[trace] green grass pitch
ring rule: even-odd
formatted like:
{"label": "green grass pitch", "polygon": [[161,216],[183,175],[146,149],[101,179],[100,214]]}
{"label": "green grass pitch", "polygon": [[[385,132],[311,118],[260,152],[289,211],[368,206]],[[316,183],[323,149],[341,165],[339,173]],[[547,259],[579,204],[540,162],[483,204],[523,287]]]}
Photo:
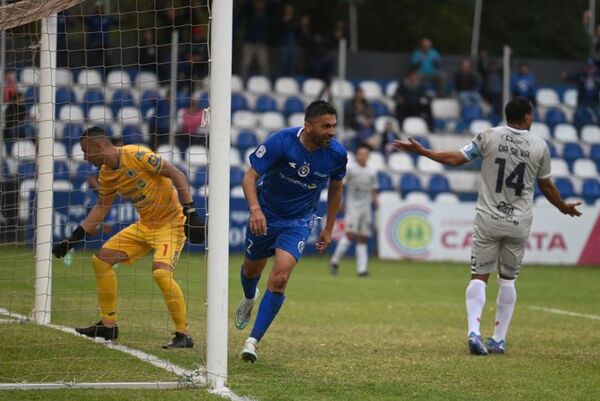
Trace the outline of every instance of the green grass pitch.
{"label": "green grass pitch", "polygon": [[[600,400],[600,320],[592,317],[600,315],[600,268],[525,266],[517,282],[518,300],[507,343],[506,356],[473,357],[467,351],[464,293],[469,277],[468,263],[456,264],[370,260],[371,278],[357,278],[353,259],[343,259],[339,277],[329,276],[326,257],[307,257],[298,265],[291,278],[281,312],[260,345],[257,364],[244,364],[237,356],[251,327],[240,333],[230,321],[229,340],[229,385],[237,394],[259,400],[379,400]],[[128,380],[175,380],[164,371],[91,342],[63,333],[29,324],[0,324],[0,382],[31,381],[77,381],[82,382]],[[118,267],[121,332],[119,342],[169,360],[187,369],[198,367],[203,345],[203,279],[202,257],[183,256],[176,275],[190,299],[191,327],[199,346],[192,350],[165,351],[160,348],[172,332],[160,292],[151,279],[149,259]],[[92,267],[83,253],[78,253],[74,264],[67,268],[60,262],[54,264],[54,322],[70,326],[92,323],[97,318]],[[48,391],[0,391],[0,400],[217,400],[205,390],[57,390]],[[31,251],[0,247],[0,306],[27,315],[32,309],[33,276]],[[239,280],[240,256],[230,259],[230,317],[234,312],[241,295]],[[482,326],[485,337],[492,334],[497,284],[490,279]],[[546,313],[533,307],[553,308],[593,316],[589,318]],[[264,278],[259,287],[264,291]]]}

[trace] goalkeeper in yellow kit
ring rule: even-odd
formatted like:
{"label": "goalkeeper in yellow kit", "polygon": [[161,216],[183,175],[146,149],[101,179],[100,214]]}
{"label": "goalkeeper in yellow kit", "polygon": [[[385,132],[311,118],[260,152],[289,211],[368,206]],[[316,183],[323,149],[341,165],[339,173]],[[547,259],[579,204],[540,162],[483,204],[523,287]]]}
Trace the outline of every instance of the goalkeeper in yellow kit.
{"label": "goalkeeper in yellow kit", "polygon": [[[111,208],[113,200],[117,193],[129,199],[136,208],[141,219],[121,231],[107,241],[97,254],[91,258],[95,273],[98,298],[102,319],[93,326],[75,329],[79,334],[113,340],[118,338],[117,311],[117,284],[113,266],[118,263],[132,263],[150,251],[154,252],[152,275],[163,293],[166,304],[176,329],[175,337],[162,348],[190,348],[194,346],[186,321],[186,306],[181,288],[173,278],[173,270],[187,236],[192,244],[204,242],[204,224],[195,210],[187,179],[184,174],[169,162],[142,145],[114,146],[101,128],[91,127],[84,132],[80,140],[85,159],[99,168],[99,197],[96,204],[70,237],[54,245],[52,251],[55,257],[62,258],[76,243],[85,239],[86,234],[95,232]],[[184,205],[182,209],[178,196]]]}

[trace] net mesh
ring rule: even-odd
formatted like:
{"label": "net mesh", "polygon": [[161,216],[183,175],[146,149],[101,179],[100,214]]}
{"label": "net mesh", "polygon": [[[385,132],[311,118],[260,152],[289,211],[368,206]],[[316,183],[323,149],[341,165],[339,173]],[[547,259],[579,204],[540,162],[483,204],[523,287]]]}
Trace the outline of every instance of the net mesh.
{"label": "net mesh", "polygon": [[[161,346],[171,340],[175,328],[160,290],[152,276],[153,250],[130,265],[121,262],[114,267],[118,282],[119,344],[128,348],[128,353],[116,351],[86,338],[73,335],[72,328],[91,325],[99,320],[96,280],[91,261],[92,256],[109,238],[138,219],[138,212],[126,197],[117,197],[103,225],[62,261],[43,254],[40,259],[53,259],[51,282],[51,327],[37,325],[30,321],[34,307],[36,272],[35,255],[38,171],[36,160],[40,122],[48,118],[54,119],[52,236],[55,243],[71,234],[98,199],[98,171],[84,160],[79,139],[84,130],[92,126],[103,128],[116,146],[141,145],[149,148],[184,172],[190,183],[195,203],[201,216],[205,213],[207,181],[208,38],[210,9],[205,1],[145,1],[111,0],[109,10],[103,1],[47,1],[17,1],[0,10],[0,27],[5,29],[6,44],[3,89],[3,121],[0,235],[0,321],[3,340],[0,344],[0,383],[156,382],[178,380],[204,365],[205,301],[205,263],[203,245],[185,245],[175,269],[175,279],[183,290],[187,307],[187,322],[195,341],[195,349],[183,351],[164,350]],[[57,16],[56,59],[53,116],[40,115],[40,18],[62,10]],[[158,368],[146,362],[154,356],[184,370]],[[178,45],[172,46],[175,32],[178,37]],[[158,209],[169,205],[155,204]]]}

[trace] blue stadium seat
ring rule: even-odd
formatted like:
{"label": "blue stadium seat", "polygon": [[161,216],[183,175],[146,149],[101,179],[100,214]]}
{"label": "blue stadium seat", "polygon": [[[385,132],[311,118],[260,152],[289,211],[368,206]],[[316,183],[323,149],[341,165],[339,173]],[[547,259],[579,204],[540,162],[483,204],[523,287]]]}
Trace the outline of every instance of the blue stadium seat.
{"label": "blue stadium seat", "polygon": [[242,184],[242,180],[244,176],[245,172],[244,171],[241,167],[237,166],[231,166],[230,169],[230,187],[238,186]]}
{"label": "blue stadium seat", "polygon": [[579,132],[583,126],[588,125],[598,125],[598,119],[593,109],[586,107],[576,107],[573,117],[573,124]]}
{"label": "blue stadium seat", "polygon": [[140,100],[140,111],[142,116],[146,116],[147,112],[152,108],[156,108],[156,104],[159,98],[160,98],[160,94],[155,90],[145,90],[142,94]]}
{"label": "blue stadium seat", "polygon": [[54,180],[64,180],[68,181],[70,178],[70,171],[68,166],[66,162],[64,161],[58,160],[54,162]]}
{"label": "blue stadium seat", "polygon": [[416,175],[411,173],[408,173],[401,176],[399,188],[401,194],[404,198],[408,193],[416,191],[422,191],[422,186],[420,180]]}
{"label": "blue stadium seat", "polygon": [[582,192],[581,194],[583,199],[589,204],[593,204],[596,200],[600,198],[600,182],[596,179],[591,178],[583,181],[582,187]]}
{"label": "blue stadium seat", "polygon": [[256,111],[261,113],[271,111],[277,111],[277,107],[276,102],[271,96],[267,95],[262,95],[257,99],[256,104]]}
{"label": "blue stadium seat", "polygon": [[251,131],[243,131],[239,133],[237,140],[236,146],[243,154],[247,149],[258,146],[258,141],[257,137],[255,133]]}
{"label": "blue stadium seat", "polygon": [[442,119],[438,118],[434,118],[433,122],[434,126],[434,131],[446,131],[447,127],[446,121]]}
{"label": "blue stadium seat", "polygon": [[124,145],[131,144],[138,144],[143,143],[142,134],[140,127],[128,125],[123,128],[121,135]]}
{"label": "blue stadium seat", "polygon": [[67,145],[67,149],[71,149],[72,145],[79,140],[84,130],[83,125],[74,123],[69,123],[64,126],[63,131],[62,141]]}
{"label": "blue stadium seat", "polygon": [[17,171],[18,175],[20,179],[35,178],[36,170],[36,162],[34,161],[23,161],[18,164]]}
{"label": "blue stadium seat", "polygon": [[55,97],[55,105],[56,103],[55,112],[57,118],[61,108],[65,105],[76,103],[76,96],[74,92],[71,88],[64,87],[56,88]]}
{"label": "blue stadium seat", "polygon": [[192,187],[196,189],[200,188],[201,187],[207,183],[207,171],[206,167],[199,167],[196,171],[192,183]]}
{"label": "blue stadium seat", "polygon": [[371,106],[373,110],[374,117],[386,116],[390,114],[387,106],[383,102],[376,100],[375,100],[371,102]]}
{"label": "blue stadium seat", "polygon": [[94,106],[100,105],[104,105],[105,98],[102,90],[93,88],[87,90],[84,94],[82,104],[82,106],[86,116],[87,116],[90,109]]}
{"label": "blue stadium seat", "polygon": [[391,177],[386,173],[380,170],[377,174],[378,191],[380,192],[385,191],[393,191],[393,185]]}
{"label": "blue stadium seat", "polygon": [[416,141],[420,143],[422,146],[427,148],[431,148],[431,145],[427,137],[423,136],[413,136],[412,138]]}
{"label": "blue stadium seat", "polygon": [[574,196],[575,192],[574,191],[573,185],[570,179],[565,177],[563,177],[555,179],[555,184],[559,192],[563,198],[567,198],[573,196]]}
{"label": "blue stadium seat", "polygon": [[585,157],[583,149],[578,143],[565,143],[563,149],[563,157],[568,164],[571,169],[575,160]]}
{"label": "blue stadium seat", "polygon": [[3,181],[11,178],[10,170],[8,164],[5,160],[2,160],[2,168],[1,172],[0,181]]}
{"label": "blue stadium seat", "polygon": [[591,159],[595,162],[597,166],[599,171],[600,171],[600,144],[592,144],[590,148],[590,159]]}
{"label": "blue stadium seat", "polygon": [[552,158],[556,158],[558,157],[558,153],[556,147],[553,142],[547,141],[546,140],[549,149],[550,157]]}
{"label": "blue stadium seat", "polygon": [[120,109],[124,107],[135,106],[134,98],[130,90],[124,89],[117,89],[113,94],[111,101],[111,108],[113,112],[113,115],[117,116]]}
{"label": "blue stadium seat", "polygon": [[303,113],[305,108],[303,101],[299,98],[295,96],[290,96],[285,100],[283,108],[283,113],[287,119],[291,114],[296,113]]}
{"label": "blue stadium seat", "polygon": [[546,123],[552,132],[553,132],[556,125],[560,123],[564,123],[567,122],[566,117],[564,113],[561,109],[555,108],[550,108],[546,113],[545,120],[544,122]]}
{"label": "blue stadium seat", "polygon": [[35,103],[39,103],[39,91],[38,87],[29,87],[25,92],[24,100],[24,104],[28,110]]}
{"label": "blue stadium seat", "polygon": [[435,174],[431,176],[429,182],[429,186],[428,191],[431,198],[433,199],[441,193],[447,192],[451,192],[451,190],[449,182],[445,176],[439,174]]}
{"label": "blue stadium seat", "polygon": [[188,91],[183,91],[181,92],[177,92],[176,103],[176,107],[177,109],[186,108],[190,107],[191,96]]}
{"label": "blue stadium seat", "polygon": [[480,106],[478,105],[464,105],[462,108],[462,118],[468,125],[472,121],[478,119],[482,119],[483,117],[483,112]]}
{"label": "blue stadium seat", "polygon": [[208,93],[201,93],[198,100],[198,107],[202,109],[205,109],[209,107],[209,97]]}
{"label": "blue stadium seat", "polygon": [[248,110],[248,103],[246,98],[243,94],[237,93],[235,93],[231,95],[231,112],[234,113],[235,111],[244,110]]}

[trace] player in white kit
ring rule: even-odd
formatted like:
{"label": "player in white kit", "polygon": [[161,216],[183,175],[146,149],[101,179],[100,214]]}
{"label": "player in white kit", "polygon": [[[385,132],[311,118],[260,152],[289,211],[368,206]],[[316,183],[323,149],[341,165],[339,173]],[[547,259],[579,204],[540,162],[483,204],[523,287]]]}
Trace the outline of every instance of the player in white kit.
{"label": "player in white kit", "polygon": [[[533,198],[536,181],[544,196],[564,214],[571,216],[582,215],[576,208],[581,202],[569,203],[564,201],[550,178],[550,157],[548,147],[544,140],[528,132],[533,120],[533,107],[527,98],[515,97],[504,107],[507,125],[490,129],[476,135],[473,141],[459,151],[436,151],[424,148],[411,138],[407,141],[395,141],[396,148],[414,152],[444,164],[457,166],[478,158],[482,159],[481,180],[473,232],[471,264],[471,280],[466,290],[466,303],[468,326],[468,344],[472,354],[483,355],[490,353],[504,354],[505,340],[516,301],[515,280],[519,273],[533,217]],[[489,274],[497,270],[499,278],[499,289],[494,334],[485,344],[481,339],[480,328],[480,318],[486,299],[486,288]]]}
{"label": "player in white kit", "polygon": [[348,168],[345,179],[346,194],[345,215],[345,236],[341,238],[337,245],[330,263],[330,270],[333,275],[337,274],[340,260],[346,252],[353,241],[357,241],[356,250],[357,273],[359,277],[365,277],[369,275],[368,268],[368,252],[367,243],[372,234],[372,203],[377,207],[377,176],[376,171],[367,165],[370,152],[370,147],[361,144],[356,151],[355,158],[357,164]]}

